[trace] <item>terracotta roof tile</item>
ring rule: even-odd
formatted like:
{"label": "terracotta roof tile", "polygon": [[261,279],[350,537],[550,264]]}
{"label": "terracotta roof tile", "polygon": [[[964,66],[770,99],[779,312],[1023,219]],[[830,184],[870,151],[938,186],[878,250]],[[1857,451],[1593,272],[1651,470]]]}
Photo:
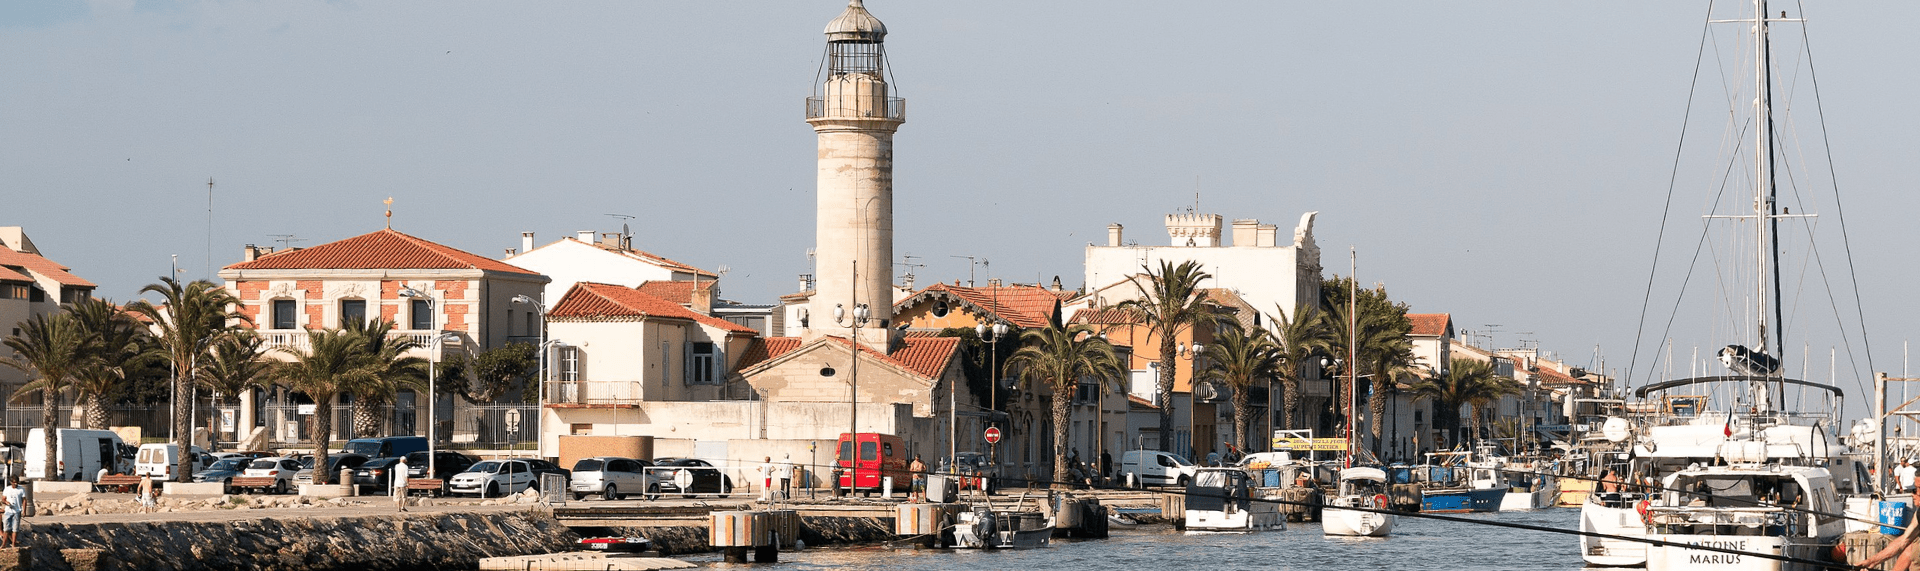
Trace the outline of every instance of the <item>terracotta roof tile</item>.
{"label": "terracotta roof tile", "polygon": [[1538,367],[1535,373],[1540,376],[1539,381],[1545,385],[1557,385],[1586,384],[1586,381],[1580,380],[1560,372],[1551,367]]}
{"label": "terracotta roof tile", "polygon": [[509,273],[536,275],[540,274],[500,261],[473,254],[402,233],[389,228],[308,248],[279,252],[250,261],[229,265],[225,269],[474,269]]}
{"label": "terracotta roof tile", "polygon": [[895,304],[896,311],[935,298],[949,297],[957,299],[970,306],[976,311],[997,317],[1021,328],[1047,327],[1060,308],[1060,296],[1048,289],[1035,286],[1018,285],[1006,286],[968,287],[936,283]]}
{"label": "terracotta roof tile", "polygon": [[[887,354],[883,354],[863,344],[858,345],[859,349],[870,356],[906,369],[931,379],[938,379],[956,351],[962,339],[955,337],[910,337],[902,339],[900,347]],[[852,343],[845,338],[830,336],[826,338],[842,343]]]}
{"label": "terracotta roof tile", "polygon": [[1137,324],[1144,323],[1144,317],[1142,313],[1136,310],[1113,308],[1103,309],[1079,309],[1068,322],[1074,324],[1100,325],[1131,324]]}
{"label": "terracotta roof tile", "polygon": [[69,268],[39,255],[14,250],[0,244],[0,266],[23,268],[32,273],[40,274],[62,285],[87,288],[96,287],[96,284],[70,273]]}
{"label": "terracotta roof tile", "polygon": [[[4,266],[0,266],[0,281],[19,281],[30,282],[35,281],[29,276],[9,269]],[[1,249],[5,246],[0,246]]]}
{"label": "terracotta roof tile", "polygon": [[[636,289],[645,293],[684,305],[691,304],[696,282],[692,281],[670,281],[655,280],[642,283]],[[711,289],[715,281],[704,281],[697,282],[701,290]]]}
{"label": "terracotta roof tile", "polygon": [[590,282],[579,282],[563,296],[548,313],[548,319],[600,319],[618,317],[660,318],[693,321],[733,333],[756,334],[757,330],[722,319],[699,314],[669,300],[619,285]]}
{"label": "terracotta roof tile", "polygon": [[1446,336],[1451,328],[1450,314],[1444,313],[1437,314],[1407,314],[1408,319],[1413,323],[1409,335],[1432,336]]}
{"label": "terracotta roof tile", "polygon": [[752,340],[733,369],[734,372],[746,369],[763,362],[781,356],[801,346],[800,338],[794,337],[769,337],[767,338],[756,338]]}

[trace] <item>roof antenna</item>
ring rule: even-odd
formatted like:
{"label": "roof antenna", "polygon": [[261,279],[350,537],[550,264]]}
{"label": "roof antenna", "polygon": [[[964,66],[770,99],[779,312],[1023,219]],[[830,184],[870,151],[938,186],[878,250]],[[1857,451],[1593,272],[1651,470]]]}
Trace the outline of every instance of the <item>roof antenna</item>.
{"label": "roof antenna", "polygon": [[604,215],[622,220],[621,235],[622,239],[621,244],[622,249],[631,250],[631,235],[629,227],[626,221],[636,218],[631,215],[613,213],[609,213]]}

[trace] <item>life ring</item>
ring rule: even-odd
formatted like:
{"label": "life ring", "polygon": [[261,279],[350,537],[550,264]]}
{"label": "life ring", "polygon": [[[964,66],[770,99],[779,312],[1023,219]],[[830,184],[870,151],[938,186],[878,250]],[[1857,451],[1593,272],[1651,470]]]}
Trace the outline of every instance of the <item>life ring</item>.
{"label": "life ring", "polygon": [[1635,503],[1635,510],[1640,516],[1644,524],[1651,524],[1650,503],[1649,501],[1644,499]]}
{"label": "life ring", "polygon": [[1383,509],[1388,506],[1388,497],[1384,494],[1376,494],[1373,498],[1373,507]]}

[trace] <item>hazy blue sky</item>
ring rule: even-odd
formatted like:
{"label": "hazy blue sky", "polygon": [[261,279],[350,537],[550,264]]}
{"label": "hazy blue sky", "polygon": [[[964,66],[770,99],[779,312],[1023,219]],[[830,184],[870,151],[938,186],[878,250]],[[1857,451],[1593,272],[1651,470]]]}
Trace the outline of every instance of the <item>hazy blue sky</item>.
{"label": "hazy blue sky", "polygon": [[[887,51],[910,117],[896,140],[897,253],[922,257],[921,283],[967,277],[966,254],[991,259],[993,275],[1023,282],[1057,276],[1078,287],[1083,247],[1116,221],[1143,243],[1165,240],[1159,217],[1192,204],[1197,178],[1203,211],[1292,225],[1302,211],[1317,210],[1329,270],[1345,273],[1345,247],[1358,246],[1363,283],[1381,282],[1420,312],[1452,312],[1463,330],[1498,324],[1497,345],[1515,345],[1522,335],[1583,365],[1598,345],[1611,368],[1626,366],[1708,6],[1701,2],[872,2],[868,7],[891,28]],[[814,135],[801,117],[837,1],[724,2],[226,2],[8,0],[0,8],[0,221],[24,226],[46,252],[121,300],[166,271],[171,253],[198,278],[206,264],[206,178],[217,179],[211,266],[237,262],[241,246],[295,233],[307,246],[379,229],[384,197],[395,197],[395,229],[493,257],[531,229],[543,244],[578,230],[619,228],[606,213],[631,214],[637,246],[709,268],[727,264],[726,296],[757,303],[791,291],[812,241]],[[1920,314],[1909,300],[1914,141],[1918,3],[1815,3],[1808,14],[1827,121],[1880,369],[1899,372],[1901,343]],[[1666,255],[1684,270],[1714,192],[1738,62],[1739,27],[1721,27],[1702,67],[1690,141],[1708,157],[1681,170]],[[1796,39],[1785,56],[1798,153],[1819,171],[1801,175],[1803,211],[1818,212],[1827,275],[1845,271],[1811,92]],[[1824,379],[1833,318],[1818,272],[1794,257],[1789,344],[1812,346],[1814,378]],[[1709,306],[1704,315],[1675,318],[1677,352],[1727,343],[1730,305],[1711,303],[1717,265],[1702,255],[1685,306]],[[1659,337],[1682,273],[1662,276],[1650,339]],[[1851,328],[1851,290],[1835,295]]]}

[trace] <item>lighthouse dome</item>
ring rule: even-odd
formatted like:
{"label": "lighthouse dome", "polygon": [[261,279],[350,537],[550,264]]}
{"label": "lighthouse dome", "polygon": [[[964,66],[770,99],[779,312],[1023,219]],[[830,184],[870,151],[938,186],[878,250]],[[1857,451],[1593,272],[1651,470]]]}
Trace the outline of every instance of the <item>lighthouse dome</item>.
{"label": "lighthouse dome", "polygon": [[851,0],[846,10],[827,25],[824,33],[828,36],[830,42],[882,43],[887,32],[885,25],[866,10],[860,0]]}

